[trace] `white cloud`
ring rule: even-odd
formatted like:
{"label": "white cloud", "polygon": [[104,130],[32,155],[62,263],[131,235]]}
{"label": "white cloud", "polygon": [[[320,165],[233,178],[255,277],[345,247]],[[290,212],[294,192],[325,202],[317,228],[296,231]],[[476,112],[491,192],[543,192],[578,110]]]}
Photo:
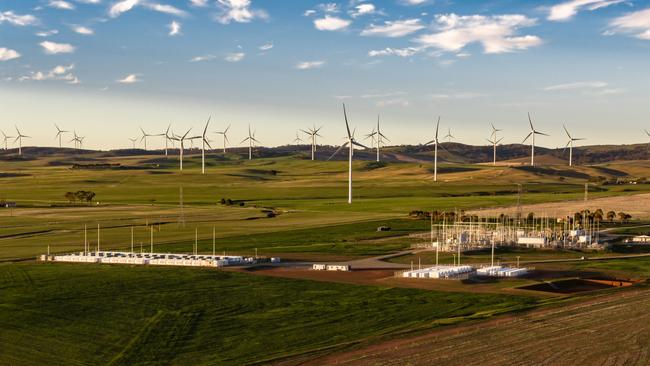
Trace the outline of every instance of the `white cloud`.
{"label": "white cloud", "polygon": [[583,81],[579,82],[576,82],[559,84],[548,86],[543,89],[546,91],[562,91],[584,89],[598,89],[607,87],[608,83],[601,81]]}
{"label": "white cloud", "polygon": [[101,0],[75,0],[76,2],[86,4],[100,4],[101,2]]}
{"label": "white cloud", "polygon": [[165,4],[151,3],[144,3],[143,5],[148,8],[155,11],[171,15],[182,17],[184,17],[188,15],[186,12],[173,6]]}
{"label": "white cloud", "polygon": [[437,25],[437,32],[420,36],[415,40],[424,47],[432,47],[444,51],[459,52],[467,45],[473,43],[481,43],[486,54],[493,54],[522,50],[539,45],[543,42],[539,37],[532,35],[516,36],[518,29],[535,25],[537,20],[516,14],[490,16],[478,15],[461,16],[453,14],[437,15],[435,21]]}
{"label": "white cloud", "polygon": [[48,37],[52,35],[58,34],[58,30],[54,29],[53,30],[37,32],[36,35],[36,36],[41,37]]}
{"label": "white cloud", "polygon": [[408,107],[410,106],[410,102],[408,100],[400,98],[396,98],[398,99],[381,100],[376,102],[376,106],[379,107],[397,106],[402,107]]}
{"label": "white cloud", "polygon": [[66,10],[73,10],[76,8],[73,4],[66,1],[60,0],[51,0],[48,5],[49,7]]}
{"label": "white cloud", "polygon": [[396,92],[375,93],[370,93],[361,95],[361,98],[366,99],[386,98],[404,95],[408,93],[401,91],[394,91]]}
{"label": "white cloud", "polygon": [[443,100],[464,99],[470,99],[477,98],[485,96],[485,94],[473,92],[457,92],[455,93],[447,93],[433,94],[432,93],[431,98],[435,100]]}
{"label": "white cloud", "polygon": [[571,0],[552,6],[550,9],[547,19],[551,21],[567,21],[574,17],[578,12],[584,8],[590,11],[621,3],[627,0]]}
{"label": "white cloud", "polygon": [[214,55],[203,55],[201,56],[197,56],[189,60],[191,62],[200,62],[212,60],[216,58],[216,56]]}
{"label": "white cloud", "polygon": [[303,14],[303,16],[310,16],[316,14],[316,11],[312,9],[308,9],[310,10],[306,10]]}
{"label": "white cloud", "polygon": [[193,6],[200,7],[206,7],[208,4],[208,0],[190,0],[190,4]]}
{"label": "white cloud", "polygon": [[421,5],[427,2],[429,0],[402,0],[401,2],[405,5]]}
{"label": "white cloud", "polygon": [[168,25],[169,31],[169,36],[173,36],[180,35],[181,29],[181,24],[175,21],[173,21]]}
{"label": "white cloud", "polygon": [[382,25],[378,25],[372,24],[361,32],[361,36],[375,36],[390,37],[394,38],[398,37],[402,37],[415,32],[426,27],[420,23],[420,19],[405,19],[407,20],[387,21]]}
{"label": "white cloud", "polygon": [[69,44],[63,43],[59,43],[48,41],[44,41],[39,44],[45,50],[43,51],[48,54],[71,53],[75,51],[75,47]]}
{"label": "white cloud", "polygon": [[355,10],[351,12],[352,17],[358,17],[364,15],[372,14],[376,12],[376,8],[373,4],[369,3],[363,3],[358,5],[357,4],[354,8]]}
{"label": "white cloud", "polygon": [[35,72],[33,71],[28,75],[21,76],[18,80],[22,82],[23,81],[34,81],[57,80],[64,81],[70,84],[79,84],[80,80],[71,72],[74,68],[74,63],[69,65],[59,65],[55,67],[51,70],[47,72],[37,71]]}
{"label": "white cloud", "polygon": [[305,62],[300,62],[295,65],[295,68],[300,70],[304,70],[320,68],[325,65],[325,61],[303,61]]}
{"label": "white cloud", "polygon": [[274,46],[275,45],[271,42],[269,42],[259,47],[259,50],[264,51],[266,51],[272,49]]}
{"label": "white cloud", "polygon": [[125,84],[131,84],[136,83],[141,81],[138,74],[130,74],[121,79],[117,80],[118,83]]}
{"label": "white cloud", "polygon": [[140,1],[138,0],[122,0],[113,4],[109,10],[109,16],[114,17],[116,17],[124,13],[129,11],[134,7],[140,3]]}
{"label": "white cloud", "polygon": [[18,26],[22,26],[35,25],[39,23],[37,18],[34,16],[29,14],[21,15],[16,14],[12,11],[6,11],[4,12],[0,12],[0,24],[7,22],[13,25]]}
{"label": "white cloud", "polygon": [[18,58],[21,56],[18,52],[12,49],[4,48],[5,47],[0,47],[0,61],[6,61]]}
{"label": "white cloud", "polygon": [[324,31],[335,31],[344,29],[348,27],[351,23],[351,21],[344,19],[327,15],[323,18],[314,20],[314,24],[316,29]]}
{"label": "white cloud", "polygon": [[217,4],[221,9],[221,13],[216,18],[219,23],[228,24],[233,21],[239,23],[247,23],[257,18],[262,19],[268,18],[267,12],[261,10],[251,9],[251,0],[217,0]]}
{"label": "white cloud", "polygon": [[636,38],[644,40],[650,40],[650,8],[642,10],[626,14],[626,15],[616,18],[610,22],[610,26],[613,27],[614,31],[633,34]]}
{"label": "white cloud", "polygon": [[338,4],[334,3],[325,3],[317,5],[317,9],[325,13],[338,13],[340,10]]}
{"label": "white cloud", "polygon": [[393,55],[401,57],[409,57],[421,51],[421,48],[410,47],[398,49],[392,48],[387,47],[387,48],[380,50],[372,50],[368,52],[368,56],[372,57],[383,56],[389,56]]}
{"label": "white cloud", "polygon": [[77,33],[79,34],[86,35],[93,35],[94,33],[95,32],[91,29],[87,27],[81,26],[72,26],[72,30]]}
{"label": "white cloud", "polygon": [[246,53],[240,52],[236,53],[232,53],[228,54],[225,58],[226,61],[229,62],[233,63],[238,62],[244,59]]}

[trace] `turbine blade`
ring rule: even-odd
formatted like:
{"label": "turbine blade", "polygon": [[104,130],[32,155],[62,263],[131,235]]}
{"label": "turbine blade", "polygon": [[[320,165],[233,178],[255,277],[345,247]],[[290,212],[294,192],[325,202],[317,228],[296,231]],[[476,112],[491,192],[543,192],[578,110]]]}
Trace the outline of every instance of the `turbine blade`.
{"label": "turbine blade", "polygon": [[437,142],[439,130],[440,117],[439,115],[436,127],[435,135],[435,139]]}
{"label": "turbine blade", "polygon": [[348,142],[347,142],[343,144],[327,159],[327,161],[331,160],[334,156],[338,154],[340,150],[347,146],[350,143]]}
{"label": "turbine blade", "polygon": [[547,134],[542,132],[536,131],[534,131],[534,133],[540,135],[549,136],[551,136]]}
{"label": "turbine blade", "polygon": [[370,148],[354,140],[352,140],[352,144],[366,149],[370,149]]}
{"label": "turbine blade", "polygon": [[343,102],[343,106],[344,118],[345,120],[348,137],[349,138],[353,137],[352,136],[352,133],[351,135],[349,125],[346,112],[345,104]]}
{"label": "turbine blade", "polygon": [[534,126],[533,128],[532,120],[530,116],[530,114],[528,111],[528,118],[531,129],[532,130],[534,131]]}
{"label": "turbine blade", "polygon": [[528,140],[533,133],[534,132],[530,132],[522,141],[522,144]]}
{"label": "turbine blade", "polygon": [[563,129],[564,129],[566,133],[569,138],[569,139],[573,139],[572,138],[567,129],[565,125],[563,125]]}

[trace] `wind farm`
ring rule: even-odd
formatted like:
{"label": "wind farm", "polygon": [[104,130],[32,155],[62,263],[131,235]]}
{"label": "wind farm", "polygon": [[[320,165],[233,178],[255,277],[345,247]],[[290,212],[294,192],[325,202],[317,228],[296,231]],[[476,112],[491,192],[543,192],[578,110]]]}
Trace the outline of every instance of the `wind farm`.
{"label": "wind farm", "polygon": [[247,0],[135,1],[28,0],[0,5],[0,115],[0,365],[471,365],[634,365],[646,363],[650,327],[645,310],[650,304],[650,127],[647,116],[648,4],[641,1],[553,0],[542,5],[519,1],[453,2],[406,0],[302,2]]}

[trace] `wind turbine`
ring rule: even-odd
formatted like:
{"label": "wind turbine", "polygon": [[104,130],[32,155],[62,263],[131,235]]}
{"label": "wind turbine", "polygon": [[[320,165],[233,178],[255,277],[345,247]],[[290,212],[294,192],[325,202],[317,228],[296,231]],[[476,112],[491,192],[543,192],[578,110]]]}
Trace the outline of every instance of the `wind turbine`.
{"label": "wind turbine", "polygon": [[56,130],[57,128],[57,133],[55,137],[55,139],[58,138],[59,142],[59,147],[62,148],[62,136],[65,132],[66,133],[70,131],[62,130],[55,124]]}
{"label": "wind turbine", "polygon": [[575,141],[584,140],[584,138],[573,138],[569,133],[565,125],[563,125],[563,127],[569,139],[565,147],[565,151],[568,146],[569,148],[569,166],[572,166],[572,156],[573,142]]}
{"label": "wind turbine", "polygon": [[376,160],[378,163],[380,160],[380,145],[383,143],[383,139],[386,139],[387,141],[391,141],[380,131],[379,114],[377,118],[376,143],[377,143],[376,148],[377,155]]}
{"label": "wind turbine", "polygon": [[144,141],[144,150],[147,150],[147,137],[165,136],[165,134],[147,134],[140,126],[140,129],[142,133],[141,141]]}
{"label": "wind turbine", "polygon": [[214,133],[223,135],[223,152],[225,155],[226,151],[226,145],[229,141],[227,137],[227,133],[231,125],[229,124],[227,128],[223,131],[218,131]]}
{"label": "wind turbine", "polygon": [[365,135],[365,136],[364,140],[371,139],[371,149],[374,149],[375,145],[376,137],[377,137],[377,133],[375,129],[375,127],[374,126],[371,132],[371,133]]}
{"label": "wind turbine", "polygon": [[135,145],[136,141],[137,143],[138,138],[128,138],[132,143],[132,148],[134,149],[136,148]]}
{"label": "wind turbine", "polygon": [[183,169],[183,162],[184,142],[187,138],[191,140],[195,138],[193,137],[189,138],[186,136],[190,133],[191,129],[191,128],[182,136],[178,136],[174,135],[171,140],[179,141],[180,143],[180,171],[184,170]]}
{"label": "wind turbine", "polygon": [[529,138],[532,136],[531,145],[531,166],[534,166],[534,159],[535,139],[535,135],[541,135],[548,136],[550,135],[535,130],[534,125],[533,127],[531,116],[530,118],[530,113],[528,113],[528,117],[530,126],[531,128],[531,132],[526,136],[522,142],[522,144]]}
{"label": "wind turbine", "polygon": [[252,152],[253,142],[255,142],[259,143],[260,142],[256,139],[255,138],[255,132],[251,133],[250,125],[249,124],[248,133],[248,137],[241,141],[240,144],[245,142],[248,141],[249,143],[249,160],[253,159],[252,158]]}
{"label": "wind turbine", "polygon": [[83,145],[83,141],[85,138],[85,136],[79,136],[78,139],[79,145],[79,149],[81,149]]}
{"label": "wind turbine", "polygon": [[[168,127],[162,136],[166,137],[165,138],[165,155],[167,158],[168,154],[168,143],[170,139],[171,141],[171,137],[169,133],[170,132],[171,124],[169,124]],[[172,134],[173,136],[173,131]]]}
{"label": "wind turbine", "polygon": [[311,161],[315,160],[316,142],[316,137],[322,137],[319,133],[319,132],[322,128],[322,126],[317,129],[315,126],[312,128],[308,128],[308,130],[305,130],[301,129],[302,132],[308,135],[311,140]]}
{"label": "wind turbine", "polygon": [[19,155],[22,155],[22,139],[25,138],[31,138],[30,136],[24,135],[21,133],[17,127],[16,125],[15,127],[17,134],[16,138],[15,138],[14,142],[18,141],[19,143]]}
{"label": "wind turbine", "polygon": [[298,132],[296,132],[296,136],[294,140],[292,141],[297,145],[298,145],[303,142],[304,142],[300,137]]}
{"label": "wind turbine", "polygon": [[1,134],[2,133],[4,141],[5,149],[6,150],[8,149],[8,145],[7,143],[9,139],[14,138],[14,136],[9,136],[5,134],[5,132],[0,130]]}
{"label": "wind turbine", "polygon": [[205,148],[206,144],[210,149],[212,149],[206,136],[207,130],[210,122],[211,116],[209,116],[204,129],[203,134],[199,136],[195,136],[191,138],[191,142],[194,139],[201,139],[202,141],[202,174],[205,174]]}
{"label": "wind turbine", "polygon": [[496,155],[497,147],[498,143],[502,141],[503,137],[499,139],[497,139],[497,132],[502,131],[501,129],[497,129],[491,122],[492,132],[490,137],[491,138],[486,140],[491,143],[493,146],[493,165],[496,165]]}
{"label": "wind turbine", "polygon": [[437,167],[438,155],[438,151],[439,139],[438,141],[439,129],[440,117],[438,117],[438,120],[436,126],[435,132],[435,136],[434,140],[432,140],[426,143],[425,146],[432,144],[434,144],[434,182],[437,182]]}
{"label": "wind turbine", "polygon": [[451,133],[450,128],[448,128],[448,133],[444,137],[445,140],[446,138],[448,143],[451,142],[451,139],[455,139],[455,138]]}
{"label": "wind turbine", "polygon": [[348,174],[348,204],[352,204],[352,159],[355,145],[364,148],[368,149],[368,147],[356,141],[354,137],[354,132],[351,133],[350,130],[345,107],[345,105],[343,102],[343,110],[345,122],[346,123],[347,139],[348,141],[341,145],[328,160],[328,161],[332,159],[340,150],[347,146],[349,147],[349,165]]}

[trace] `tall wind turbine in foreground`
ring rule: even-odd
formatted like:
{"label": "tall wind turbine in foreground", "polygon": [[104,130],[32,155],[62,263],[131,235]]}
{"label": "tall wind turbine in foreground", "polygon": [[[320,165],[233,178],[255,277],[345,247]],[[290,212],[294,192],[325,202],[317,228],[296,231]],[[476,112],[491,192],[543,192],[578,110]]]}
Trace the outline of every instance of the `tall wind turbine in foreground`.
{"label": "tall wind turbine in foreground", "polygon": [[255,142],[259,143],[259,142],[255,137],[255,132],[253,132],[251,133],[250,125],[249,124],[248,133],[248,137],[241,141],[240,144],[245,142],[248,141],[249,143],[249,160],[252,160],[252,151],[253,143]]}
{"label": "tall wind turbine in foreground", "polygon": [[565,146],[565,150],[568,146],[569,148],[569,166],[572,166],[572,156],[573,142],[575,141],[584,140],[584,138],[573,138],[569,133],[565,125],[563,125],[563,127],[569,139],[566,145]]}
{"label": "tall wind turbine in foreground", "polygon": [[379,162],[380,160],[380,147],[383,142],[384,142],[383,139],[386,139],[386,141],[391,141],[381,132],[380,125],[380,121],[379,116],[378,114],[377,120],[376,141],[376,154],[377,152],[376,161]]}
{"label": "tall wind turbine in foreground", "polygon": [[202,150],[201,148],[202,156],[202,174],[205,174],[205,149],[206,145],[211,149],[212,149],[206,136],[207,131],[210,121],[211,117],[210,115],[207,121],[202,135],[192,137],[192,139],[201,139],[202,141]]}
{"label": "tall wind turbine in foreground", "polygon": [[342,149],[347,146],[349,147],[349,163],[348,176],[349,180],[348,185],[348,204],[352,204],[352,160],[354,148],[355,145],[367,149],[368,147],[356,141],[354,137],[354,132],[351,133],[350,130],[345,107],[345,104],[343,104],[343,110],[346,127],[347,135],[347,141],[336,150],[328,160],[330,160]]}
{"label": "tall wind turbine in foreground", "polygon": [[184,170],[183,169],[183,162],[184,144],[185,140],[190,139],[191,141],[194,137],[189,138],[186,136],[190,133],[191,129],[191,128],[182,136],[178,136],[174,135],[171,139],[180,142],[180,151],[179,149],[180,157],[180,171]]}
{"label": "tall wind turbine in foreground", "polygon": [[6,135],[4,131],[0,131],[2,133],[4,142],[4,149],[7,150],[8,148],[8,143],[7,143],[9,139],[14,138],[14,136],[12,136]]}
{"label": "tall wind turbine in foreground", "polygon": [[532,137],[531,144],[531,166],[534,166],[534,159],[535,139],[535,135],[539,135],[548,136],[550,135],[535,130],[535,129],[532,123],[532,120],[529,113],[528,112],[528,117],[531,130],[531,132],[526,136],[522,142],[522,145],[527,139]]}
{"label": "tall wind turbine in foreground", "polygon": [[316,137],[322,137],[319,133],[319,132],[322,128],[322,126],[318,128],[312,127],[314,128],[308,128],[308,130],[305,130],[301,129],[302,132],[308,135],[311,140],[311,161],[315,160],[316,142]]}
{"label": "tall wind turbine in foreground", "polygon": [[30,136],[24,135],[21,133],[17,127],[16,125],[15,127],[17,134],[17,135],[14,142],[18,141],[19,143],[19,155],[22,155],[22,139],[25,138],[31,138]]}
{"label": "tall wind turbine in foreground", "polygon": [[227,133],[231,125],[229,124],[227,128],[223,131],[218,131],[214,133],[218,134],[223,135],[223,152],[225,155],[226,151],[226,145],[229,141],[227,137]]}
{"label": "tall wind turbine in foreground", "polygon": [[496,165],[496,158],[497,146],[503,139],[503,137],[498,139],[497,138],[497,132],[501,131],[503,130],[498,129],[492,124],[491,123],[492,131],[490,138],[486,140],[491,143],[493,146],[493,165]]}
{"label": "tall wind turbine in foreground", "polygon": [[66,133],[70,131],[62,130],[55,124],[56,130],[57,128],[57,133],[55,137],[55,139],[58,138],[59,142],[59,148],[62,148],[62,136],[65,132]]}
{"label": "tall wind turbine in foreground", "polygon": [[435,130],[435,135],[434,139],[426,143],[425,146],[433,144],[434,146],[434,182],[438,181],[437,180],[437,169],[438,155],[438,151],[439,139],[438,141],[439,129],[440,117],[438,117],[438,119]]}

